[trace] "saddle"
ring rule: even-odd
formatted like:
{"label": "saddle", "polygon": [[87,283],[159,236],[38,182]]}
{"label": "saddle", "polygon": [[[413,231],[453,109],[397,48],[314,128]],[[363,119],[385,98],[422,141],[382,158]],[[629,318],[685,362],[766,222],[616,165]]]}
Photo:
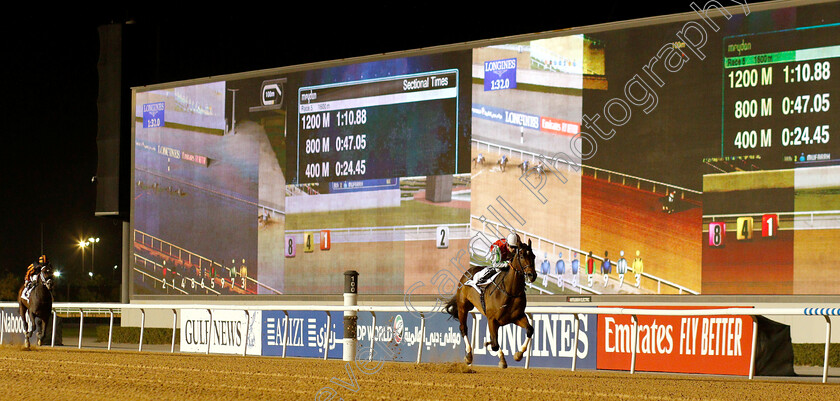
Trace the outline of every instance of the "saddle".
{"label": "saddle", "polygon": [[28,283],[26,284],[25,284],[24,288],[21,294],[21,299],[25,300],[28,304],[29,300],[30,294],[37,284],[31,285]]}
{"label": "saddle", "polygon": [[504,271],[503,268],[499,268],[494,266],[484,266],[481,270],[477,271],[475,276],[464,283],[465,285],[469,285],[478,292],[481,304],[482,311],[486,311],[485,298],[486,291],[483,290],[490,284]]}
{"label": "saddle", "polygon": [[475,275],[471,278],[467,280],[464,284],[473,287],[479,294],[483,294],[483,289],[489,284],[501,273],[500,269],[489,266],[484,266],[481,270],[477,271]]}

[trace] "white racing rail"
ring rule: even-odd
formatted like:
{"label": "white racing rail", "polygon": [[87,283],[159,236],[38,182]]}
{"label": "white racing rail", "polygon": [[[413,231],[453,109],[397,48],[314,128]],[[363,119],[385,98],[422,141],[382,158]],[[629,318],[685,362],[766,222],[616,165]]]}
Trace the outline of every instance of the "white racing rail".
{"label": "white racing rail", "polygon": [[[685,198],[686,194],[693,196],[702,195],[701,191],[627,174],[581,164],[576,164],[577,167],[583,171],[591,171],[591,175],[595,178],[601,177],[609,182],[617,182],[621,181],[622,185],[629,185],[628,183],[635,182],[637,189],[645,188],[654,193],[660,193],[667,194],[674,190],[679,190],[681,198]],[[480,150],[485,148],[489,152],[494,151],[498,154],[506,154],[510,157],[517,155],[522,160],[530,159],[532,163],[542,160],[546,162],[553,160],[553,165],[560,163],[569,164],[568,161],[558,158],[552,158],[551,154],[544,155],[529,151],[492,143],[476,139],[472,139],[473,146]],[[661,189],[657,192],[657,186]]]}
{"label": "white racing rail", "polygon": [[[543,243],[552,246],[552,254],[557,254],[556,248],[558,248],[576,252],[581,255],[587,255],[586,251],[556,242],[538,235],[519,230],[515,230],[519,233],[536,241],[536,248],[541,250]],[[657,283],[657,293],[661,294],[663,285],[677,290],[679,294],[687,293],[698,296],[699,292],[678,284],[669,281],[642,271],[641,276]],[[485,225],[490,224],[498,227],[499,232],[508,232],[510,229],[506,226],[498,222],[472,215],[470,220],[481,225],[480,232],[487,233]],[[593,254],[593,259],[600,261],[605,260],[601,256]],[[591,293],[597,294],[597,291],[587,288],[583,288]],[[632,266],[628,265],[627,270],[635,273]]]}
{"label": "white racing rail", "polygon": [[[639,336],[638,316],[753,316],[752,348],[750,356],[749,379],[754,379],[757,333],[757,316],[822,316],[826,322],[826,336],[822,383],[827,382],[829,349],[831,330],[831,316],[840,316],[840,308],[791,307],[787,308],[760,308],[729,307],[709,309],[650,309],[611,307],[528,306],[526,310],[529,317],[534,313],[546,313],[575,315],[575,343],[579,342],[579,321],[582,315],[628,315],[632,317],[633,325],[633,344],[631,351],[630,374],[635,373],[636,356]],[[250,319],[249,310],[296,311],[327,311],[327,327],[331,327],[330,312],[370,312],[375,326],[376,312],[415,312],[421,316],[421,333],[416,362],[420,364],[425,334],[425,314],[441,313],[440,307],[422,306],[410,308],[406,305],[396,306],[291,305],[252,305],[166,304],[77,303],[54,303],[53,318],[56,309],[67,310],[79,310],[80,320],[78,348],[81,348],[84,319],[84,311],[94,310],[99,311],[108,310],[110,315],[108,349],[110,350],[114,311],[118,310],[122,312],[127,309],[141,310],[141,320],[139,346],[138,351],[142,352],[145,317],[145,310],[171,310],[173,314],[173,328],[171,352],[175,351],[175,332],[178,324],[177,313],[178,309],[206,309],[210,316],[210,330],[212,330],[212,310],[240,310]],[[0,308],[17,308],[17,303],[0,303]],[[577,352],[573,352],[571,370],[576,368]],[[288,333],[283,333],[283,358],[286,354],[285,346]],[[0,345],[6,328],[0,323]],[[529,347],[525,367],[529,369],[531,348]],[[375,337],[372,337],[370,346],[372,359]],[[474,345],[477,336],[474,329],[471,341]],[[53,319],[52,338],[55,338],[55,319]],[[243,344],[243,355],[247,354],[247,344]],[[327,359],[328,347],[325,347],[323,359]],[[210,341],[206,353],[210,353]]]}

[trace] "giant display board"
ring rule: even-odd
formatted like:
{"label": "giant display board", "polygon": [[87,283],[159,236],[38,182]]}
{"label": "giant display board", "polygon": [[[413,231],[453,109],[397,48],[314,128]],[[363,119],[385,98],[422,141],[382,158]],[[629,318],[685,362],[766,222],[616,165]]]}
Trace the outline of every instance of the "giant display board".
{"label": "giant display board", "polygon": [[832,249],[840,234],[840,143],[832,135],[840,123],[831,103],[837,99],[840,46],[840,5],[836,2],[791,2],[763,8],[712,2],[687,6],[687,14],[596,29],[583,29],[448,47],[439,52],[411,52],[301,69],[291,68],[134,89],[132,233],[132,292],[135,296],[192,295],[341,294],[344,270],[358,270],[365,294],[451,296],[454,282],[469,265],[484,263],[489,244],[513,230],[534,243],[539,273],[535,294],[690,294],[831,295],[840,293],[840,279],[828,271],[840,258]]}

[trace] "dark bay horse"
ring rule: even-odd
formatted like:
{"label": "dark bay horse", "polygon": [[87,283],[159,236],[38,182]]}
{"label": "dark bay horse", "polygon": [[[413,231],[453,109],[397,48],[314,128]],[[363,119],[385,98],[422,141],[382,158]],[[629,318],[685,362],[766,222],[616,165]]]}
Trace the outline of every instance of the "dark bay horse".
{"label": "dark bay horse", "polygon": [[490,345],[493,351],[498,351],[500,360],[499,364],[500,368],[506,368],[507,364],[498,343],[498,331],[500,327],[512,323],[526,330],[527,340],[522,349],[514,354],[514,359],[519,362],[530,344],[534,330],[525,313],[526,303],[526,297],[525,293],[526,281],[533,282],[537,277],[535,266],[535,257],[529,240],[527,244],[521,244],[516,248],[508,269],[501,272],[484,290],[484,304],[485,310],[481,310],[482,306],[481,295],[471,286],[464,284],[480,270],[486,267],[478,266],[471,267],[461,278],[459,287],[452,299],[446,304],[445,309],[451,316],[458,319],[460,323],[460,331],[466,343],[466,353],[465,360],[467,364],[472,364],[473,354],[471,344],[467,335],[467,320],[474,306],[487,318],[490,335],[490,340],[485,346]]}
{"label": "dark bay horse", "polygon": [[19,311],[23,321],[25,336],[25,347],[30,348],[30,338],[34,329],[38,328],[37,337],[37,344],[41,346],[51,317],[53,298],[51,291],[53,286],[53,274],[51,266],[45,266],[37,276],[37,281],[35,286],[29,294],[29,301],[21,297],[24,287],[21,287],[18,293]]}

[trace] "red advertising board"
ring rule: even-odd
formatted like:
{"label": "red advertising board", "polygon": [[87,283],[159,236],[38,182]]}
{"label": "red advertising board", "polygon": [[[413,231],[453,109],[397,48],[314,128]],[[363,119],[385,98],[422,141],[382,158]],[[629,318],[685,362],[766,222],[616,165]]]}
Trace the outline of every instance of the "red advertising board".
{"label": "red advertising board", "polygon": [[[638,315],[638,345],[636,351],[635,371],[739,375],[749,375],[753,327],[751,315],[723,316],[648,316]],[[630,370],[634,328],[631,315],[599,315],[597,355],[597,369],[616,370]],[[682,308],[687,309],[706,309],[702,308]]]}

